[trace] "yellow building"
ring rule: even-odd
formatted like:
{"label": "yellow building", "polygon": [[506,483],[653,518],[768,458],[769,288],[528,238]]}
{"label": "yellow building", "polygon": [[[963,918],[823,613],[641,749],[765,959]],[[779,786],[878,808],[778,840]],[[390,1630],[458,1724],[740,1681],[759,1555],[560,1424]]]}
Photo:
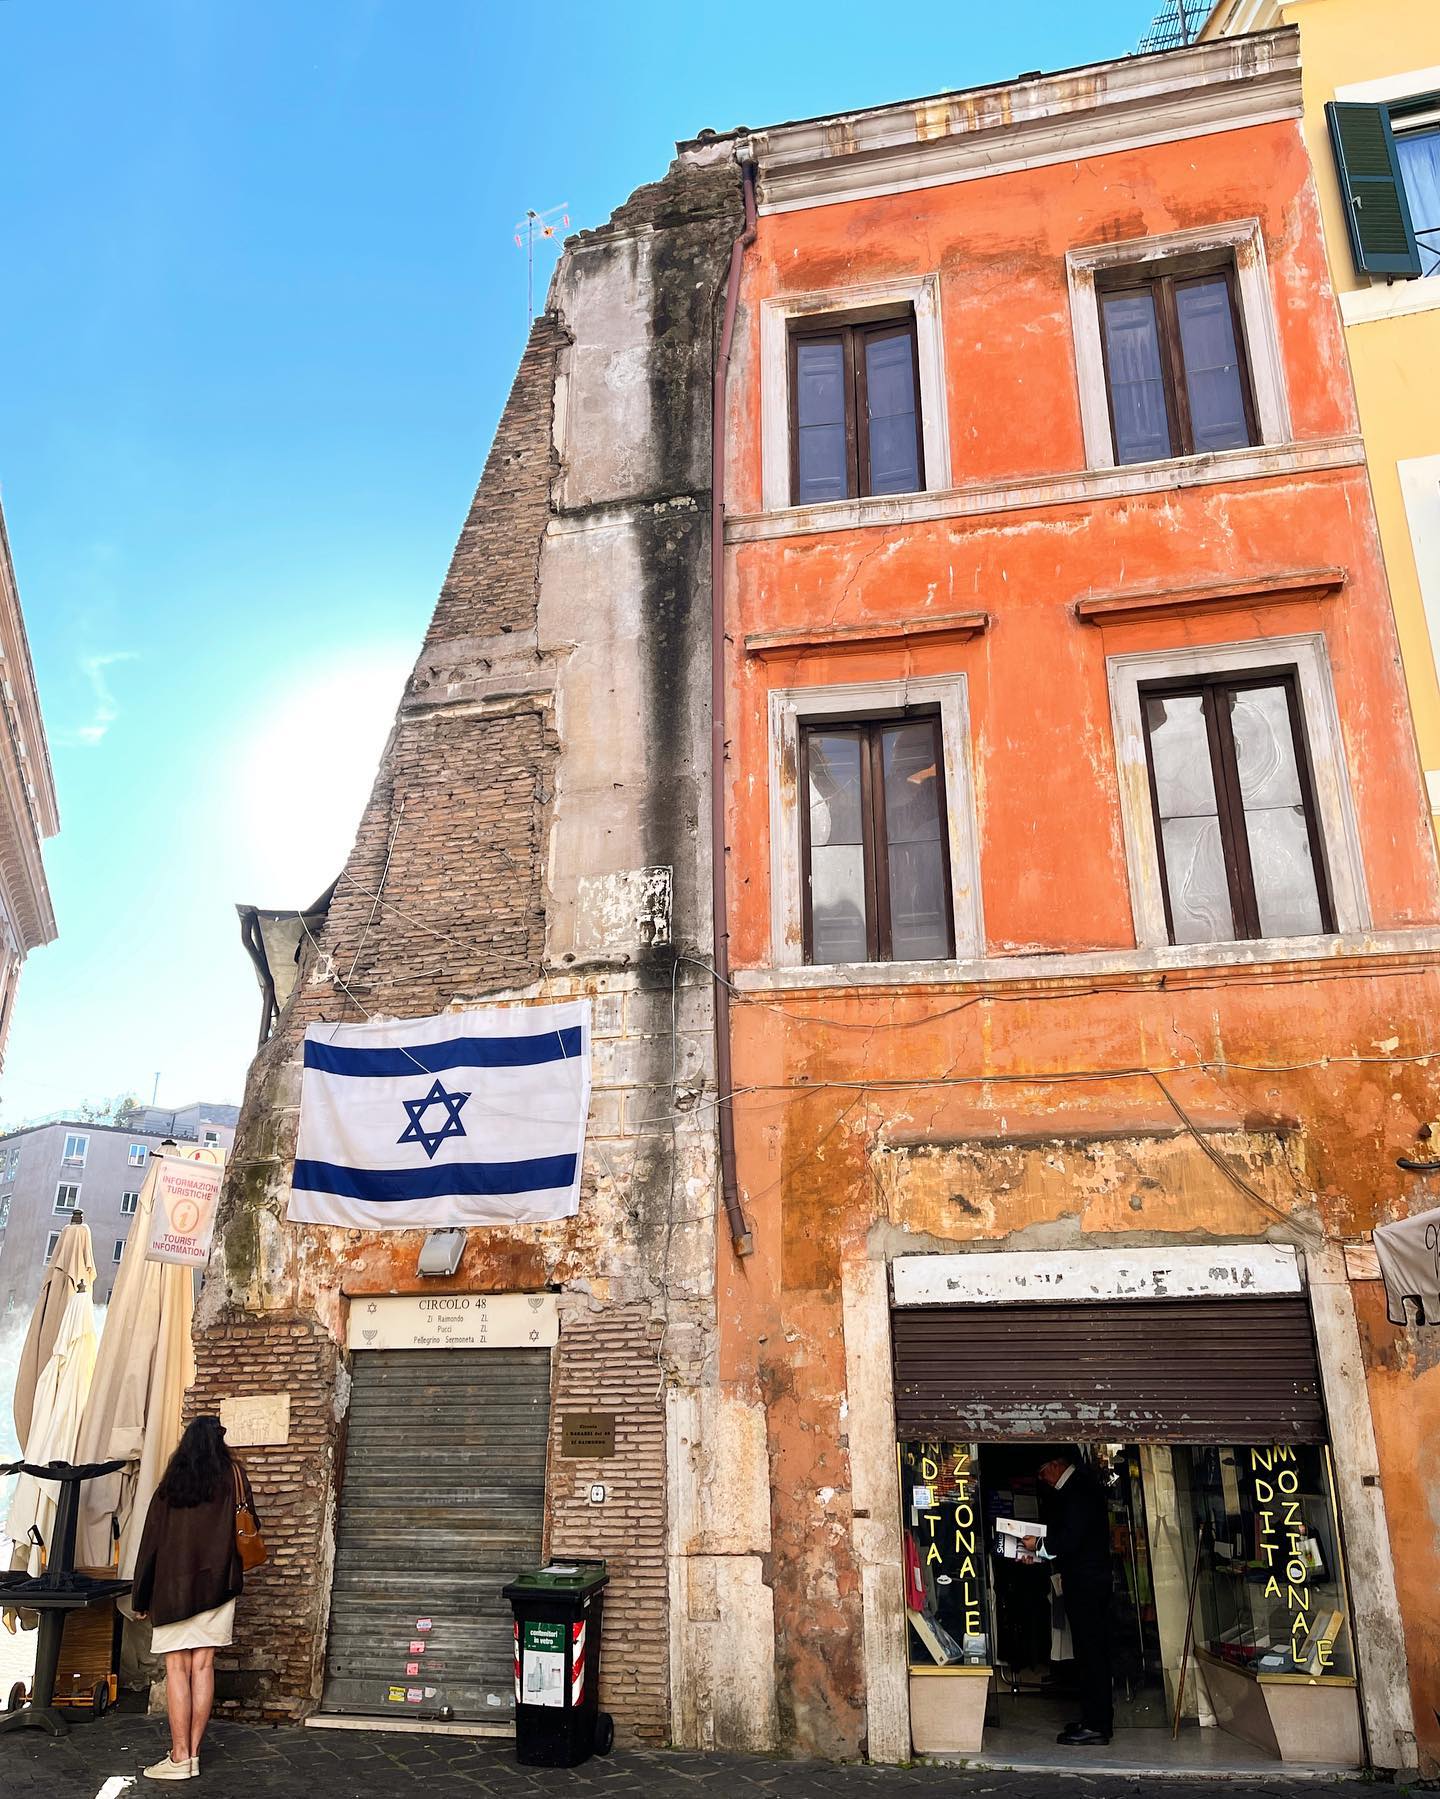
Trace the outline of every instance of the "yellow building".
{"label": "yellow building", "polygon": [[1388,577],[1432,812],[1440,824],[1440,404],[1440,0],[1217,0],[1199,36],[1210,39],[1291,24],[1300,30],[1305,127],[1318,190],[1332,278],[1342,311]]}

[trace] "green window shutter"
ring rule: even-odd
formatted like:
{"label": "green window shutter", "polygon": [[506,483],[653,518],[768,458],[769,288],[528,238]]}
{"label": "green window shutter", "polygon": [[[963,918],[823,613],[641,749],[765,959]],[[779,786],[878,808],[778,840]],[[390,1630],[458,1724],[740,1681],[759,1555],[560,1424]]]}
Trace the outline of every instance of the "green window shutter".
{"label": "green window shutter", "polygon": [[1419,277],[1421,266],[1387,107],[1381,105],[1329,102],[1325,108],[1355,266],[1362,273]]}

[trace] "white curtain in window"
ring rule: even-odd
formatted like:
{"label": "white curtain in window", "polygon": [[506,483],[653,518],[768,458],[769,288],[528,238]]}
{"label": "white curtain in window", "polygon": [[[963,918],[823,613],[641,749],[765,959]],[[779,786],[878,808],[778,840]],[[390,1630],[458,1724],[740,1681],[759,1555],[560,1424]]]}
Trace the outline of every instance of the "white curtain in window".
{"label": "white curtain in window", "polygon": [[1429,276],[1440,269],[1440,128],[1397,135],[1396,143],[1406,195],[1419,244],[1422,274]]}

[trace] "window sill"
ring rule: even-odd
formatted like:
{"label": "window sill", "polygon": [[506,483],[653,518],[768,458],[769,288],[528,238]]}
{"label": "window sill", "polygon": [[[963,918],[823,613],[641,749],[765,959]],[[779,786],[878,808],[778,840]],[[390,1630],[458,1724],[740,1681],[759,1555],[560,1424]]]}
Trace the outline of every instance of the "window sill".
{"label": "window sill", "polygon": [[734,971],[732,978],[738,993],[805,990],[951,986],[1181,974],[1191,971],[1292,963],[1309,964],[1363,958],[1431,956],[1440,951],[1440,925],[1399,930],[1214,944],[987,957],[972,960],[757,968]]}
{"label": "window sill", "polygon": [[1365,448],[1357,435],[1251,447],[1148,463],[1033,476],[906,495],[869,497],[728,517],[725,530],[726,542],[743,543],[877,526],[914,523],[1099,500],[1243,480],[1257,479],[1363,464]]}
{"label": "window sill", "polygon": [[1369,286],[1341,291],[1339,298],[1342,320],[1347,327],[1440,309],[1440,273],[1426,277],[1397,278],[1392,282],[1376,281]]}

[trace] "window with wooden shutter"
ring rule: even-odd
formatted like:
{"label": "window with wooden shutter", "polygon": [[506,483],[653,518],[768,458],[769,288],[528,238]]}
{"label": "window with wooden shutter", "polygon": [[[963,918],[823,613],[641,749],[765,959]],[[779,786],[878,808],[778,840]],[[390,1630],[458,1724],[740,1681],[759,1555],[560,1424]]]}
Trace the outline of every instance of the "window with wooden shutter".
{"label": "window with wooden shutter", "polygon": [[1382,105],[1329,101],[1326,112],[1353,256],[1357,270],[1364,273],[1418,278],[1422,270],[1388,108]]}

